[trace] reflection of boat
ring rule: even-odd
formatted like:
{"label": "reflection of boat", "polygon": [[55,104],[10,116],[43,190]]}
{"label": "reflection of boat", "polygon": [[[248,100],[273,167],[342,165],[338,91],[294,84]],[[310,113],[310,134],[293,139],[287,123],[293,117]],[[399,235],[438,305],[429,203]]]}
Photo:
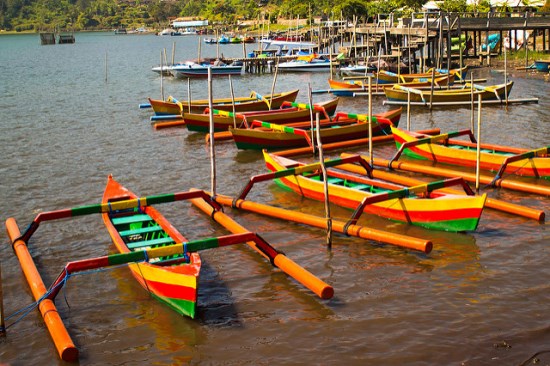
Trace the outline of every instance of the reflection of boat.
{"label": "reflection of boat", "polygon": [[[284,102],[282,108],[260,111],[242,112],[236,113],[235,120],[235,124],[240,127],[244,124],[248,124],[255,120],[259,120],[272,123],[285,124],[308,121],[311,119],[311,111],[306,107],[310,106],[305,104],[303,109],[300,104],[296,107],[288,107],[284,104],[293,104],[289,102]],[[208,132],[210,119],[209,113],[184,113],[183,117],[188,130],[196,132]],[[217,114],[213,115],[214,131],[227,131],[230,126],[234,126],[234,121],[232,117]],[[337,107],[338,102],[337,98],[320,103],[315,103],[314,106],[319,110],[324,110],[326,115],[321,118],[327,118],[333,115]]]}
{"label": "reflection of boat", "polygon": [[[159,261],[150,260],[150,262],[129,264],[129,267],[133,275],[140,284],[157,299],[181,314],[194,318],[196,309],[198,279],[201,267],[201,261],[198,253],[191,253],[187,256],[182,254],[163,258]],[[125,210],[114,210],[102,214],[104,222],[115,245],[120,253],[127,253],[147,248],[171,245],[186,242],[186,238],[180,233],[152,206],[145,205],[142,207]],[[102,203],[111,203],[122,200],[137,199],[138,197],[109,176]]]}
{"label": "reflection of boat", "polygon": [[484,100],[504,100],[507,94],[509,94],[513,85],[513,80],[506,84],[502,84],[487,86],[465,84],[465,87],[460,89],[438,90],[434,90],[433,93],[429,90],[422,90],[403,87],[399,85],[395,85],[390,88],[385,88],[384,93],[389,101],[407,102],[410,93],[410,102],[428,104],[432,99],[431,95],[433,94],[433,103],[469,102],[472,98],[472,89],[473,87],[474,101],[478,101],[478,94]]}
{"label": "reflection of boat", "polygon": [[534,62],[535,64],[535,68],[538,70],[536,71],[545,72],[549,72],[549,70],[550,60],[535,60]]}
{"label": "reflection of boat", "polygon": [[[433,190],[455,184],[462,184],[462,179],[440,181],[424,184],[415,188],[404,187],[384,180],[372,179],[330,169],[327,172],[328,191],[330,203],[398,221],[431,229],[458,232],[475,230],[477,226],[485,204],[486,194],[479,196],[468,196],[441,193]],[[324,200],[324,184],[318,164],[312,164],[310,169],[304,164],[265,151],[263,153],[267,168],[276,174],[278,184],[308,198],[316,200]],[[324,161],[327,166],[337,166],[341,159],[337,161]]]}
{"label": "reflection of boat", "polygon": [[191,61],[185,62],[187,63],[172,66],[170,69],[171,74],[177,78],[198,77],[207,77],[209,69],[210,69],[213,76],[240,75],[242,70],[242,65],[229,65],[221,63],[217,64],[203,63],[196,63]]}
{"label": "reflection of boat", "polygon": [[[299,91],[297,90],[274,94],[272,99],[270,95],[261,95],[253,91],[249,97],[221,98],[213,100],[213,108],[228,111],[233,111],[233,100],[236,112],[249,111],[268,110],[270,106],[272,108],[280,108],[284,101],[294,102]],[[149,101],[156,115],[180,115],[184,110],[188,111],[190,109],[192,113],[203,113],[205,109],[209,107],[209,101],[206,99],[198,100],[194,100],[190,103],[186,102],[181,102],[171,96],[166,101],[158,100],[149,98]]]}
{"label": "reflection of boat", "polygon": [[[393,137],[399,150],[394,159],[398,159],[401,151],[406,154],[413,157],[431,160],[441,163],[464,166],[475,167],[477,155],[477,143],[448,139],[449,137],[472,134],[469,130],[436,136],[424,136],[392,127]],[[482,144],[480,155],[480,168],[499,172],[498,176],[503,174],[501,173],[520,175],[550,179],[550,162],[549,147],[535,150],[531,150],[486,144]],[[438,141],[445,142],[444,144],[438,143]]]}

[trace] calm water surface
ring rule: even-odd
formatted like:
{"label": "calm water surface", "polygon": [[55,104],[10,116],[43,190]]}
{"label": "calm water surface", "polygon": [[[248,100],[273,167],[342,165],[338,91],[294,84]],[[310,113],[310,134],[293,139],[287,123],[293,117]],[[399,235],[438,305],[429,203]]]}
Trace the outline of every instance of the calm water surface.
{"label": "calm water surface", "polygon": [[[332,251],[326,250],[324,231],[229,209],[225,211],[249,229],[261,233],[268,241],[335,288],[335,297],[328,301],[320,300],[249,250],[235,247],[203,252],[198,319],[184,319],[151,298],[123,268],[74,277],[56,303],[79,352],[81,365],[203,364],[440,365],[519,365],[538,352],[550,350],[550,235],[547,224],[485,209],[477,232],[462,234],[429,231],[373,217],[362,218],[361,224],[432,240],[435,248],[429,256],[367,241],[335,235]],[[149,69],[158,62],[165,47],[169,58],[175,39],[177,61],[197,57],[197,37],[118,36],[101,34],[77,34],[75,45],[40,46],[38,35],[0,36],[0,134],[2,153],[0,161],[0,211],[3,220],[14,216],[23,230],[39,212],[99,202],[109,173],[135,192],[144,195],[188,190],[192,187],[210,189],[209,151],[202,136],[181,129],[154,131],[149,124],[150,111],[138,109],[138,104],[160,96],[160,78]],[[28,245],[47,286],[51,283],[67,261],[114,253],[115,248],[97,215],[42,224]],[[483,139],[488,142],[532,148],[548,145],[550,86],[545,80],[516,77],[513,70],[510,76],[515,82],[511,98],[540,97],[540,104],[485,108],[483,112]],[[39,313],[35,310],[10,327],[0,346],[0,361],[11,365],[65,364],[60,361]],[[260,153],[239,151],[229,142],[216,145],[217,192],[232,195],[240,192],[248,177],[266,171]],[[0,248],[5,312],[8,316],[32,303],[32,296],[3,229]],[[191,240],[228,233],[186,202],[160,206],[163,213]],[[413,129],[438,127],[447,132],[469,127],[470,111],[462,107],[449,110],[413,109],[412,122]],[[322,215],[323,205],[281,190],[272,183],[264,183],[253,189],[249,199]],[[308,83],[312,89],[327,89],[326,75],[277,75],[276,91],[300,88],[299,101],[306,102]],[[273,75],[247,75],[233,78],[234,94],[270,93]],[[549,197],[491,189],[486,192],[493,197],[549,211]],[[164,92],[187,99],[186,81],[164,80]],[[367,99],[344,99],[338,108],[343,111],[366,113]],[[207,97],[205,80],[191,80],[192,97]],[[214,97],[229,96],[229,82],[225,79],[214,81]],[[475,75],[496,83],[504,79],[499,71],[477,70]],[[242,45],[219,47],[225,56],[242,56]],[[375,155],[386,157],[395,151],[391,145],[376,148]],[[202,55],[215,56],[217,46],[201,45]],[[335,218],[349,218],[350,211],[333,208]],[[373,104],[375,112],[390,109],[375,97]],[[542,365],[550,363],[550,353],[538,355]],[[314,101],[328,100],[329,95],[315,94]]]}

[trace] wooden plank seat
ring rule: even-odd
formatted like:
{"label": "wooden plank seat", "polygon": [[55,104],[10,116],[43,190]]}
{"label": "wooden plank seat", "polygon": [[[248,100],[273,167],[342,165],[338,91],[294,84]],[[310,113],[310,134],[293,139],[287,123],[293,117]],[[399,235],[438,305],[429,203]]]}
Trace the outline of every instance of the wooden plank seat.
{"label": "wooden plank seat", "polygon": [[149,215],[145,214],[136,214],[136,215],[117,217],[112,218],[111,220],[114,225],[119,225],[135,223],[140,222],[151,221],[152,219]]}
{"label": "wooden plank seat", "polygon": [[166,237],[149,240],[132,242],[127,244],[128,249],[135,249],[147,247],[151,247],[157,245],[170,244],[174,244],[174,242],[172,238],[168,236]]}
{"label": "wooden plank seat", "polygon": [[160,231],[162,231],[162,228],[158,225],[153,225],[155,226],[141,227],[143,228],[124,230],[119,232],[120,236],[123,237],[134,235],[138,235]]}

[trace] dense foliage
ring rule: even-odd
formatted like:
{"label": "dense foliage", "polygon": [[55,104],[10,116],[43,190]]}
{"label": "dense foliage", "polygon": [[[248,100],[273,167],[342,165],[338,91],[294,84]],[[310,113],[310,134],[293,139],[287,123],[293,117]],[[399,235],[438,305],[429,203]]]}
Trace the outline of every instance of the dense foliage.
{"label": "dense foliage", "polygon": [[[111,29],[121,27],[148,27],[161,28],[168,25],[168,18],[179,16],[198,16],[208,19],[211,23],[235,24],[244,19],[255,19],[269,17],[273,23],[278,17],[297,18],[305,19],[314,16],[325,16],[332,19],[364,20],[376,14],[395,12],[405,15],[420,9],[425,0],[312,0],[306,1],[298,0],[89,0],[0,0],[0,29],[20,31],[35,30],[71,29],[76,30]],[[474,11],[484,12],[488,10],[488,0],[482,0],[475,10],[466,6],[466,0],[443,0],[442,9],[446,11]]]}

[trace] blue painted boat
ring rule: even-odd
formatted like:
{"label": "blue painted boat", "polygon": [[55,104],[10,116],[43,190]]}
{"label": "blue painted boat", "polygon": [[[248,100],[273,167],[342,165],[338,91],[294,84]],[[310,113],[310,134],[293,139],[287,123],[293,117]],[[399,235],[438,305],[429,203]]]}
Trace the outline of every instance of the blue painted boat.
{"label": "blue painted boat", "polygon": [[548,74],[549,70],[550,60],[535,60],[535,67],[537,70],[538,71],[543,72],[547,72]]}

